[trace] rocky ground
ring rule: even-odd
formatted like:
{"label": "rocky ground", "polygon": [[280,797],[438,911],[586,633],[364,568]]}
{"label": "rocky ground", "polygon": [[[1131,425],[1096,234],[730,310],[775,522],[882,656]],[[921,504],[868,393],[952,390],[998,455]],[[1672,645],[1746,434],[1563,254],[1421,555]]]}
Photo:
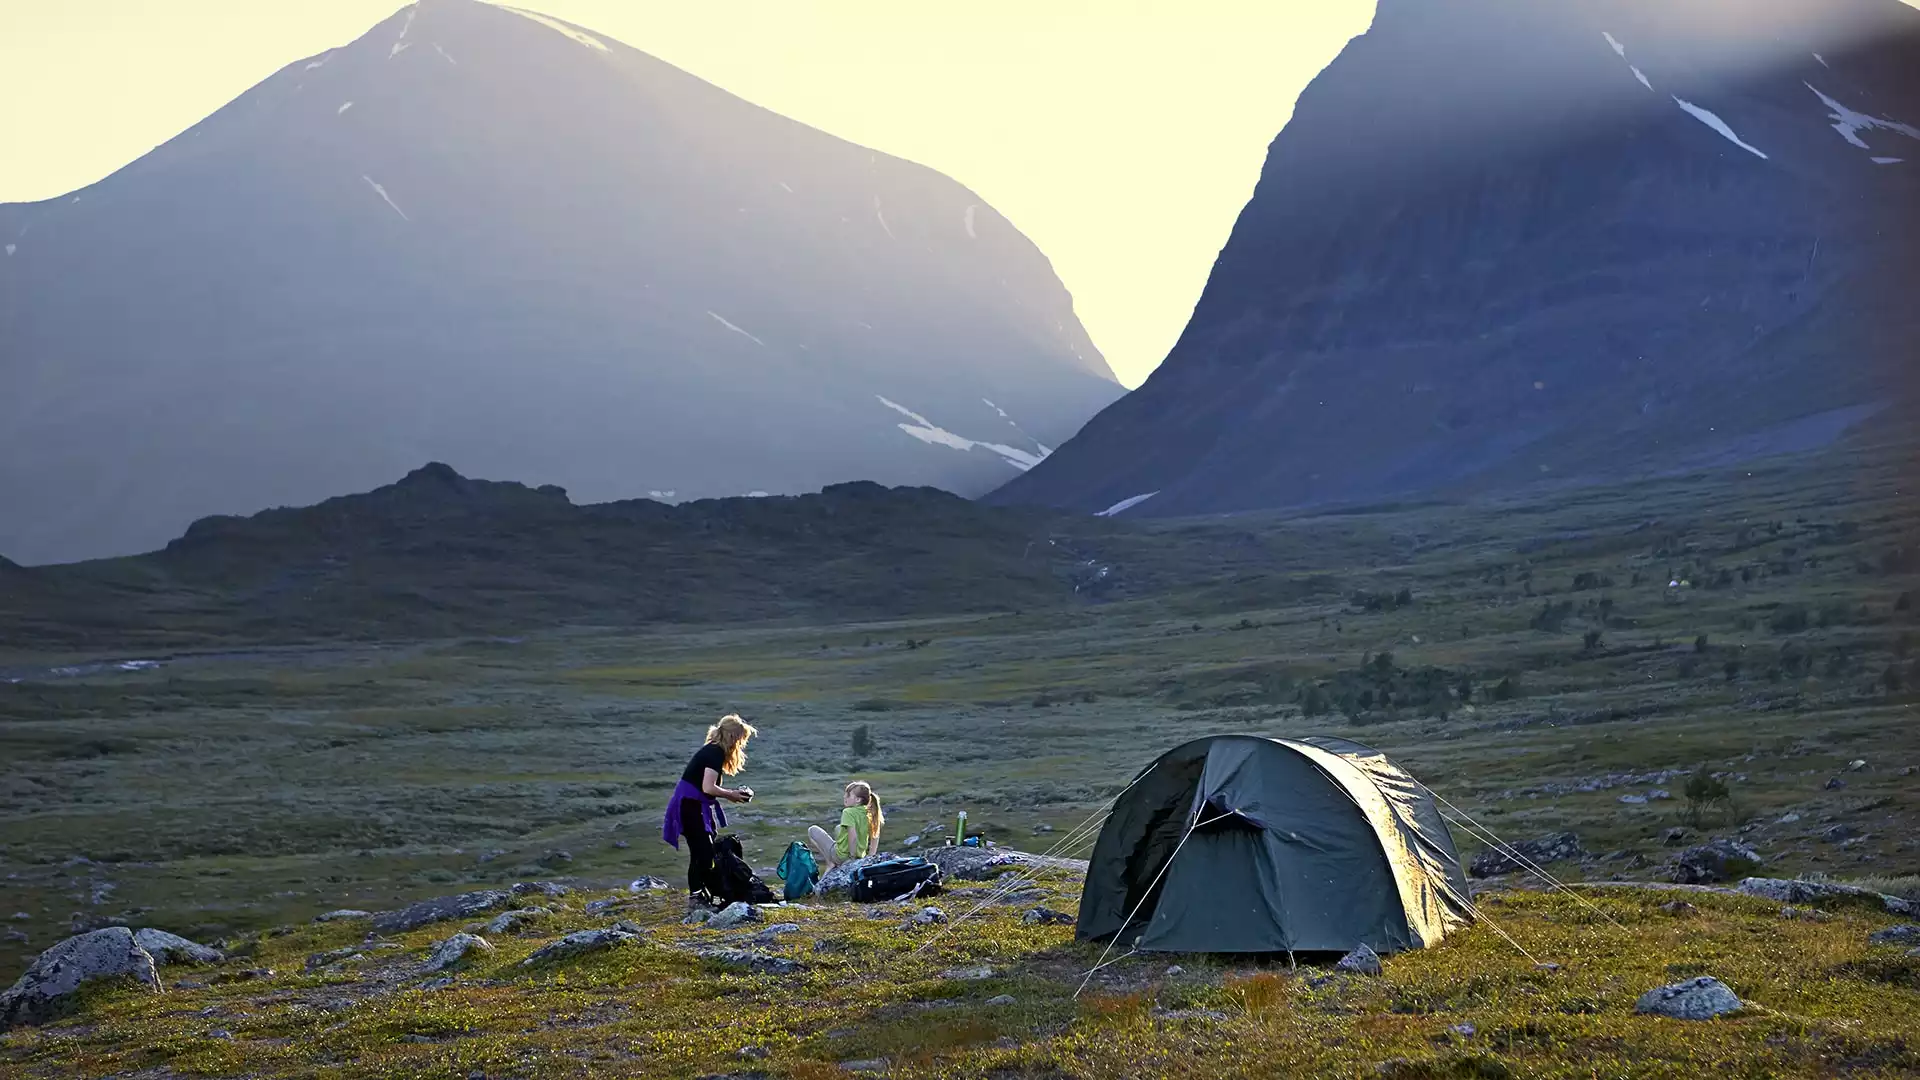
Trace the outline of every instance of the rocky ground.
{"label": "rocky ground", "polygon": [[591,1076],[822,1077],[838,1075],[1044,1077],[1347,1075],[1392,1076],[1895,1076],[1920,1067],[1920,904],[1832,883],[1750,879],[1731,886],[1485,887],[1480,923],[1429,951],[1380,958],[1364,950],[1333,964],[1120,953],[1072,941],[1078,871],[1001,852],[949,853],[953,873],[941,895],[866,906],[828,897],[685,918],[680,894],[658,881],[607,893],[540,881],[431,899],[391,912],[342,911],[205,947],[144,931],[105,928],[55,946],[1,1000],[0,1072],[19,1077],[508,1077]]}

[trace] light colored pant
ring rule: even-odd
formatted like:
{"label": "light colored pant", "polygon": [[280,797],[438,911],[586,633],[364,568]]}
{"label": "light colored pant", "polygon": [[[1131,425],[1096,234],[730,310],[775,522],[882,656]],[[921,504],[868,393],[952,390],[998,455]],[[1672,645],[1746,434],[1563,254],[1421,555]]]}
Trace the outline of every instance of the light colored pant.
{"label": "light colored pant", "polygon": [[818,825],[808,826],[807,840],[823,870],[833,867],[839,860],[832,835]]}

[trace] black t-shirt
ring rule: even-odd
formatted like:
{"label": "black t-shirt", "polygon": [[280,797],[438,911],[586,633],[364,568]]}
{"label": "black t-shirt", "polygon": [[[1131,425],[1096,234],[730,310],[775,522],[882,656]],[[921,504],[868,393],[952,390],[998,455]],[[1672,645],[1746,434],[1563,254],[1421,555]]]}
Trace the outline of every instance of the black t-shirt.
{"label": "black t-shirt", "polygon": [[726,755],[722,747],[712,743],[702,746],[692,757],[683,775],[683,779],[697,788],[703,788],[704,774],[705,770],[710,768],[721,775]]}

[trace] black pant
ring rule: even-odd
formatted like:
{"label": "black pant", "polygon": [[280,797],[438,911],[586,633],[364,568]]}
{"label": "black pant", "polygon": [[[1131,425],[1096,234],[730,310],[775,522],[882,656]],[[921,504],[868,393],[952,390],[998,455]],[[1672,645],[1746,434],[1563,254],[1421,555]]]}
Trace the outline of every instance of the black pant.
{"label": "black pant", "polygon": [[706,892],[717,895],[717,887],[713,867],[713,837],[708,833],[700,802],[693,799],[681,799],[679,808],[682,835],[686,841],[689,856],[688,887],[690,893]]}

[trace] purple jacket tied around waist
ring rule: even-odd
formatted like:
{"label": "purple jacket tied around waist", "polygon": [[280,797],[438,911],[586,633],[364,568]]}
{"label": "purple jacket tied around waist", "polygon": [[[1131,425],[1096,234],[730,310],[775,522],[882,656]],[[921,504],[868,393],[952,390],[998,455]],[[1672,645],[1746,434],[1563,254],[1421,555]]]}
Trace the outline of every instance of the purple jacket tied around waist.
{"label": "purple jacket tied around waist", "polygon": [[707,833],[712,835],[727,824],[725,815],[715,798],[705,793],[697,786],[682,778],[672,793],[664,817],[662,835],[664,842],[677,849],[682,832],[680,805],[683,800],[691,799],[700,802],[703,825]]}

